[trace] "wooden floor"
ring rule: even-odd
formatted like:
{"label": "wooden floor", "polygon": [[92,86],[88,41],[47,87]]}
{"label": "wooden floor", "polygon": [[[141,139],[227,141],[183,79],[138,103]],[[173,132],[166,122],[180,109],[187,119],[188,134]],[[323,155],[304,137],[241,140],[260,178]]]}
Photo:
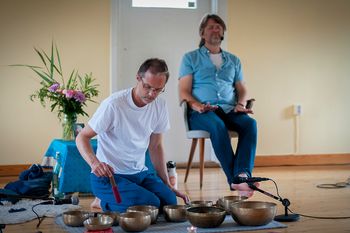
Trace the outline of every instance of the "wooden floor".
{"label": "wooden floor", "polygon": [[[338,165],[336,166],[298,166],[276,167],[259,167],[254,169],[254,176],[268,177],[273,179],[277,182],[280,194],[284,198],[288,198],[291,202],[290,209],[295,212],[303,214],[324,217],[350,216],[350,186],[339,189],[321,189],[316,187],[316,184],[341,182],[346,181],[350,176],[350,165]],[[225,177],[221,170],[217,168],[205,168],[203,189],[199,190],[199,174],[198,169],[191,170],[187,184],[183,184],[184,170],[178,169],[179,185],[179,189],[189,194],[192,200],[211,200],[215,201],[221,196],[235,194],[228,190]],[[288,233],[301,232],[316,233],[332,232],[336,233],[345,232],[350,232],[350,219],[317,219],[301,217],[299,221],[291,223],[286,223],[289,228],[254,231],[262,233]],[[39,229],[35,228],[37,221],[33,221],[23,224],[11,225],[7,225],[3,232],[10,233],[33,233],[39,230],[44,233],[54,233],[65,232],[54,223],[53,218],[46,218],[41,225]],[[283,206],[277,201],[260,193],[256,193],[250,200],[258,200],[278,203],[278,214],[283,214]],[[275,188],[272,182],[261,182],[261,189],[275,194]],[[81,197],[80,202],[83,209],[90,210],[89,205],[92,199],[91,197]],[[0,186],[2,187],[11,180],[17,180],[17,177],[0,177]]]}

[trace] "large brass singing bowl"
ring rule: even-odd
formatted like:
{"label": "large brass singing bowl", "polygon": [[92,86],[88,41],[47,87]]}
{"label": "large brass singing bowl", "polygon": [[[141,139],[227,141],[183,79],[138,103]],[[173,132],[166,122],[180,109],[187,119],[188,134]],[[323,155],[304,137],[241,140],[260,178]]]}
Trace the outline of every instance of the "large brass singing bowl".
{"label": "large brass singing bowl", "polygon": [[230,206],[232,203],[239,202],[243,201],[247,199],[247,197],[243,196],[223,196],[217,200],[217,204],[225,209],[227,214],[230,214]]}
{"label": "large brass singing bowl", "polygon": [[167,205],[163,207],[164,216],[167,221],[170,222],[182,222],[187,221],[186,208],[186,206],[184,205]]}
{"label": "large brass singing bowl", "polygon": [[159,210],[156,206],[148,205],[140,205],[136,206],[132,206],[127,209],[127,212],[143,211],[149,213],[151,216],[151,224],[155,224],[157,220],[158,216]]}
{"label": "large brass singing bowl", "polygon": [[191,201],[190,207],[194,207],[209,206],[213,206],[213,202],[211,201],[200,200],[196,201]]}
{"label": "large brass singing bowl", "polygon": [[122,229],[127,232],[138,232],[143,231],[147,229],[151,223],[151,215],[146,212],[138,211],[136,212],[128,212],[120,214],[119,219],[119,224]]}
{"label": "large brass singing bowl", "polygon": [[226,215],[226,211],[223,208],[219,207],[213,207],[204,206],[200,207],[192,207],[187,209],[187,216],[192,225],[201,228],[214,228],[220,226],[224,220]]}
{"label": "large brass singing bowl", "polygon": [[77,227],[83,226],[84,221],[88,218],[89,218],[89,213],[85,211],[82,211],[77,210],[73,211],[68,211],[63,213],[63,219],[64,223],[68,226]]}
{"label": "large brass singing bowl", "polygon": [[243,202],[238,202],[230,204],[231,215],[234,220],[240,225],[253,226],[258,226],[267,224],[271,222],[274,218],[276,214],[277,209],[275,203],[268,202],[252,201],[247,201]]}
{"label": "large brass singing bowl", "polygon": [[85,228],[90,231],[100,231],[105,230],[111,227],[112,226],[114,221],[112,217],[105,215],[99,215],[96,217],[91,217],[85,220],[84,223]]}

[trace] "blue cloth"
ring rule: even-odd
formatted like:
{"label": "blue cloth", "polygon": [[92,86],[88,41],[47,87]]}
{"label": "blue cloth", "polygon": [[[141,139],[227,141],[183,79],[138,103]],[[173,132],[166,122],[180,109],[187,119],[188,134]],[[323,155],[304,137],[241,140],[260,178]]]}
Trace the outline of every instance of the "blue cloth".
{"label": "blue cloth", "polygon": [[93,192],[93,194],[101,200],[101,206],[104,211],[112,211],[125,212],[128,207],[135,205],[152,205],[160,208],[161,210],[164,205],[176,204],[177,202],[175,193],[168,188],[158,176],[148,171],[144,171],[139,173],[130,175],[115,174],[114,176],[122,201],[121,203],[117,203],[113,194],[112,188],[108,177],[97,177],[95,174],[91,173],[91,181]]}
{"label": "blue cloth", "polygon": [[243,80],[243,76],[241,68],[241,64],[239,58],[230,53],[222,50],[222,55],[223,63],[220,69],[217,69],[211,60],[209,51],[204,45],[200,48],[185,54],[182,60],[179,73],[179,79],[187,75],[192,75],[193,78],[192,83],[192,94],[199,102],[204,103],[208,102],[212,105],[218,105],[227,113],[233,109],[236,101],[235,96],[235,83]]}
{"label": "blue cloth", "polygon": [[29,180],[39,178],[39,177],[43,176],[44,173],[42,168],[41,165],[37,164],[33,164],[29,169],[24,171],[20,173],[19,178],[21,180]]}
{"label": "blue cloth", "polygon": [[[201,113],[191,110],[189,116],[189,120],[190,128],[194,130],[204,130],[210,132],[210,138],[215,153],[227,178],[228,183],[231,184],[234,177],[241,173],[246,173],[249,177],[251,175],[254,164],[257,141],[257,125],[255,120],[244,113],[236,113],[232,111],[227,114],[219,108],[216,112],[211,112]],[[231,140],[227,129],[233,130],[238,133],[238,143],[235,155],[231,145]]]}
{"label": "blue cloth", "polygon": [[52,172],[43,172],[41,165],[33,164],[29,169],[22,172],[19,177],[19,180],[12,182],[8,183],[4,188],[15,192],[20,195],[23,195],[37,197],[47,196],[51,193],[49,191],[51,186],[52,176]]}
{"label": "blue cloth", "polygon": [[[59,184],[58,189],[60,193],[84,192],[89,193],[91,192],[91,188],[89,176],[90,176],[91,168],[86,162],[80,154],[76,146],[75,141],[67,141],[58,139],[54,139],[51,143],[45,155],[45,156],[52,157],[56,156],[56,152],[60,152],[59,160],[62,170],[59,177]],[[90,141],[92,147],[95,153],[96,152],[97,146],[97,140],[95,139]]]}
{"label": "blue cloth", "polygon": [[[91,168],[86,162],[80,154],[76,146],[75,141],[66,141],[58,139],[54,139],[51,143],[45,155],[49,157],[54,157],[57,151],[60,153],[59,162],[61,164],[62,170],[61,174],[59,178],[59,192],[64,193],[78,192],[82,192],[91,193],[92,191],[90,182],[90,178]],[[156,173],[150,159],[148,151],[147,150],[145,163],[151,173]],[[93,138],[90,142],[94,152],[96,153],[97,147],[97,140]]]}

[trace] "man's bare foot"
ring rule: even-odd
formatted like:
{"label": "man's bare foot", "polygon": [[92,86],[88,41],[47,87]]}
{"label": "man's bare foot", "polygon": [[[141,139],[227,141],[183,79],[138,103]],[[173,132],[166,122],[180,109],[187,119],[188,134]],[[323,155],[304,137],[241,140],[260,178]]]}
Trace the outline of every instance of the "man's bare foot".
{"label": "man's bare foot", "polygon": [[[253,196],[254,192],[254,190],[253,190],[249,187],[247,183],[233,184],[232,182],[231,187],[232,189],[237,191],[239,196],[244,196],[249,198]],[[258,187],[261,185],[258,183],[254,183],[255,186]]]}
{"label": "man's bare foot", "polygon": [[95,209],[102,209],[101,206],[101,200],[99,198],[95,197],[95,198],[91,204],[90,203],[90,208]]}

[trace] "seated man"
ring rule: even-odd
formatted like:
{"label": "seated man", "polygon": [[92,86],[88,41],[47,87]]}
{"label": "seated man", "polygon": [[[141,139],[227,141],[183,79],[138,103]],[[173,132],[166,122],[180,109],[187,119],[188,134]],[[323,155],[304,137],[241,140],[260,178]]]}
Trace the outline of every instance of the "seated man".
{"label": "seated man", "polygon": [[[185,54],[181,64],[179,78],[179,89],[180,99],[187,101],[190,108],[189,117],[189,123],[192,130],[204,130],[209,132],[213,148],[217,157],[226,176],[231,189],[238,190],[240,195],[251,197],[254,191],[249,187],[247,183],[235,184],[235,177],[250,177],[253,169],[257,142],[257,130],[256,121],[247,115],[253,112],[250,108],[246,108],[247,100],[247,92],[244,82],[239,58],[228,52],[222,50],[220,46],[223,39],[226,28],[224,21],[218,15],[206,15],[203,19],[200,25],[199,32],[201,39],[198,49]],[[238,144],[236,154],[232,150],[230,137],[228,133],[228,129],[238,132]]]}
{"label": "seated man", "polygon": [[[153,205],[159,207],[177,203],[176,196],[182,197],[186,202],[186,196],[170,185],[166,167],[162,142],[162,133],[170,128],[167,109],[165,101],[157,96],[165,91],[165,86],[169,77],[168,69],[165,61],[155,58],[146,60],[140,67],[136,75],[137,83],[135,87],[114,93],[110,97],[103,101],[84,129],[78,135],[76,141],[79,151],[91,168],[91,182],[93,193],[97,198],[92,205],[99,206],[105,211],[112,211],[125,212],[129,206],[138,205]],[[113,175],[122,199],[121,203],[116,203],[109,179]],[[151,173],[145,165],[145,153],[148,148],[151,160],[158,175]],[[98,143],[96,155],[94,153],[89,142],[96,134]]]}

